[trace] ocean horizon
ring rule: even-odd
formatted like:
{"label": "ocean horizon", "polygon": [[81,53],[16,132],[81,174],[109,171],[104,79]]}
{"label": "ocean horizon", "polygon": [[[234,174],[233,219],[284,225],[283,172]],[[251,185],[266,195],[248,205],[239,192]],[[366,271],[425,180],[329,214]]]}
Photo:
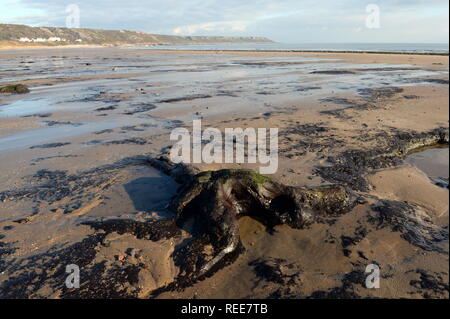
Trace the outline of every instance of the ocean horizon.
{"label": "ocean horizon", "polygon": [[332,51],[341,52],[349,51],[372,52],[412,53],[423,53],[444,54],[449,52],[449,43],[300,43],[296,44],[290,43],[275,43],[239,44],[210,44],[188,45],[168,45],[146,46],[140,46],[136,48],[149,49],[189,50],[237,50],[260,51]]}

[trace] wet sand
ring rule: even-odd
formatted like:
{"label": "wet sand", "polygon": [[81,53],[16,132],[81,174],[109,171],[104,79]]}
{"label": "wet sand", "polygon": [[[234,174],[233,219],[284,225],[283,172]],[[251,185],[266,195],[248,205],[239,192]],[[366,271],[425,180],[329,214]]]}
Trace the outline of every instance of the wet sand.
{"label": "wet sand", "polygon": [[[0,86],[16,83],[27,84],[32,92],[22,95],[0,95],[0,296],[10,298],[68,297],[251,298],[347,298],[370,297],[397,298],[448,298],[448,188],[434,180],[446,167],[448,184],[448,149],[438,164],[431,164],[421,152],[417,160],[406,154],[387,154],[398,145],[440,128],[448,133],[448,56],[270,52],[214,52],[143,50],[113,48],[0,50]],[[173,251],[193,235],[184,229],[178,237],[153,241],[126,232],[105,234],[83,223],[118,218],[144,222],[164,219],[174,215],[167,207],[179,186],[173,179],[149,165],[147,160],[161,154],[171,145],[169,134],[174,127],[190,127],[193,119],[200,119],[204,127],[279,127],[279,169],[271,178],[286,185],[311,187],[338,183],[345,185],[364,199],[350,212],[331,221],[316,223],[305,229],[294,229],[282,224],[269,233],[257,220],[247,217],[240,218],[240,235],[245,251],[231,264],[181,290],[153,292],[177,280],[178,270],[172,258]],[[64,267],[71,263],[80,264],[82,288],[75,292],[64,288]],[[365,289],[365,267],[372,263],[380,265],[381,289]],[[196,164],[200,171],[228,168],[257,168],[250,164]],[[402,227],[395,223],[413,224],[415,228]],[[396,218],[387,218],[385,210],[394,214]]]}

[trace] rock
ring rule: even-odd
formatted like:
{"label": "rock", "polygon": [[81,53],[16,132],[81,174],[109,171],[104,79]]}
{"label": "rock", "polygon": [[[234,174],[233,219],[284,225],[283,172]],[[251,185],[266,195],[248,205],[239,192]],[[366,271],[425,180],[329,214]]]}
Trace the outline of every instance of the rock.
{"label": "rock", "polygon": [[125,255],[119,254],[121,255],[116,255],[115,258],[117,261],[123,261],[125,259]]}
{"label": "rock", "polygon": [[136,248],[129,248],[126,250],[126,254],[131,257],[136,258],[139,256],[139,255]]}
{"label": "rock", "polygon": [[29,93],[29,90],[27,86],[22,84],[16,84],[14,85],[8,85],[0,88],[0,94],[22,94]]}

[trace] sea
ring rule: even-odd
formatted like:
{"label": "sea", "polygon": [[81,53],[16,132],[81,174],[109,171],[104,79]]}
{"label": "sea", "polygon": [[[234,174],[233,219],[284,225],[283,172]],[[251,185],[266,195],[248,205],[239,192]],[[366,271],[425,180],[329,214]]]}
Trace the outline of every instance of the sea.
{"label": "sea", "polygon": [[223,50],[266,51],[311,51],[358,52],[381,52],[404,53],[439,54],[448,54],[449,50],[449,43],[309,43],[294,44],[280,43],[262,43],[260,44],[215,44],[193,45],[164,45],[137,47],[143,49],[158,49],[181,50]]}

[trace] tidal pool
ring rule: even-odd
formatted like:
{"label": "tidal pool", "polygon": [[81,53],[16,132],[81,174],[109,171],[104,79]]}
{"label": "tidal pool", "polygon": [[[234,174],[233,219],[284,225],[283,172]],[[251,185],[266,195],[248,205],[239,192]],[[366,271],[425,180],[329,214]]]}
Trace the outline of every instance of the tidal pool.
{"label": "tidal pool", "polygon": [[30,99],[18,100],[11,103],[7,104],[0,105],[0,117],[15,117],[29,115],[41,112],[45,112],[53,109],[53,105],[46,99],[42,98],[36,98],[34,99]]}
{"label": "tidal pool", "polygon": [[432,181],[439,186],[448,188],[449,178],[449,150],[448,146],[443,146],[441,147],[425,148],[416,152],[412,153],[406,157],[406,162],[407,162],[415,166],[429,176]]}

